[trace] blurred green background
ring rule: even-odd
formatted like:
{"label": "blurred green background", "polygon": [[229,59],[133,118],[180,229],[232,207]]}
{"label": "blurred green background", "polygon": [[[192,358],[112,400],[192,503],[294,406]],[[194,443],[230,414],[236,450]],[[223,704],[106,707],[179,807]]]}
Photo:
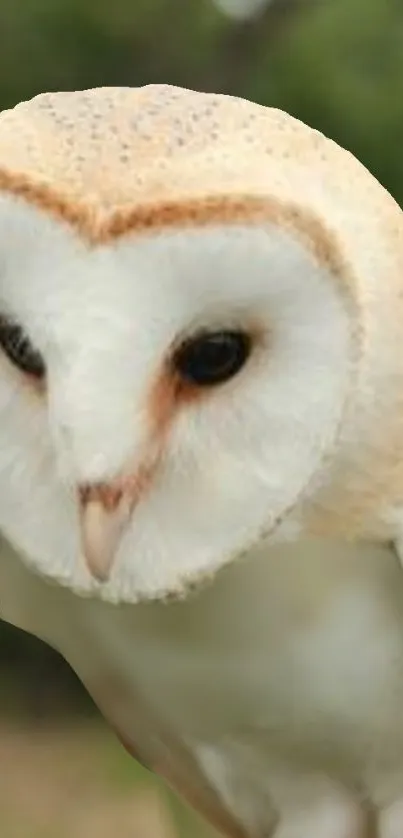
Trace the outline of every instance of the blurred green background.
{"label": "blurred green background", "polygon": [[[166,82],[198,89],[231,93],[285,109],[349,148],[403,205],[403,0],[249,0],[79,0],[0,0],[0,108],[7,108],[44,90],[65,90],[106,85],[140,85],[152,82]],[[0,829],[2,838],[81,838],[94,834],[107,838],[118,832],[120,838],[186,838],[212,835],[147,774],[134,763],[117,744],[76,679],[63,661],[39,642],[5,626],[0,626],[1,693],[0,698],[0,759],[2,767],[0,790]],[[256,15],[247,16],[248,4],[257,8]],[[233,7],[238,15],[226,14]]]}

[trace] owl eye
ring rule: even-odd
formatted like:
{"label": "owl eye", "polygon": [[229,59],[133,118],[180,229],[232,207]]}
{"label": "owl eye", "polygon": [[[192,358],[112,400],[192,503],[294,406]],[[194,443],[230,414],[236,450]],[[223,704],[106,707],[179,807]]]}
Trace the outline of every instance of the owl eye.
{"label": "owl eye", "polygon": [[199,386],[210,386],[222,383],[233,377],[242,368],[249,356],[251,348],[251,337],[242,331],[228,331],[206,332],[184,342],[174,355],[174,368],[183,380]]}
{"label": "owl eye", "polygon": [[0,316],[0,346],[11,362],[24,373],[41,380],[45,375],[45,365],[42,356],[34,347],[21,326],[12,321]]}

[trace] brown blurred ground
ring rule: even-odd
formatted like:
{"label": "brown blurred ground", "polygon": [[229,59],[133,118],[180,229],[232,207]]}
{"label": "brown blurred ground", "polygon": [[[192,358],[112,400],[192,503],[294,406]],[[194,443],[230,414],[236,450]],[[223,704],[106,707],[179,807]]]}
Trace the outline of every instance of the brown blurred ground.
{"label": "brown blurred ground", "polygon": [[[177,838],[179,826],[174,824],[174,814],[167,795],[147,772],[138,767],[125,753],[105,726],[97,722],[42,727],[12,723],[0,725],[0,830],[1,838],[110,838],[114,835],[124,838]],[[191,838],[196,834],[190,824],[185,833]],[[213,835],[197,825],[198,835]]]}

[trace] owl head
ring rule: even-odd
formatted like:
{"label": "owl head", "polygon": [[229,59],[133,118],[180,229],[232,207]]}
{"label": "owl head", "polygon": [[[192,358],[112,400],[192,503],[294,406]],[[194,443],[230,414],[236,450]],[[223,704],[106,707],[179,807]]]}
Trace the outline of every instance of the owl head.
{"label": "owl head", "polygon": [[379,184],[349,153],[285,113],[238,99],[157,85],[136,89],[105,89],[43,95],[0,114],[0,528],[33,570],[76,591],[118,603],[180,596],[260,542],[311,535],[385,537],[403,492],[402,421],[403,226],[401,210]]}

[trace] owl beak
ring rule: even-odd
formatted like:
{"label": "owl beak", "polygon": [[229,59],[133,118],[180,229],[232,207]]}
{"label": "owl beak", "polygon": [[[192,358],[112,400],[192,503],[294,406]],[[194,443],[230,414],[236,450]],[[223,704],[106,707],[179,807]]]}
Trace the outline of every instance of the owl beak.
{"label": "owl beak", "polygon": [[87,484],[79,487],[79,495],[81,538],[84,559],[91,576],[99,582],[107,582],[110,576],[119,544],[136,508],[149,488],[158,463],[158,458],[149,458],[132,473],[108,483]]}
{"label": "owl beak", "polygon": [[103,484],[81,487],[79,491],[80,500],[81,536],[84,558],[88,569],[93,578],[100,582],[105,582],[109,579],[118,547],[132,514],[136,501],[135,493],[119,486]]}

